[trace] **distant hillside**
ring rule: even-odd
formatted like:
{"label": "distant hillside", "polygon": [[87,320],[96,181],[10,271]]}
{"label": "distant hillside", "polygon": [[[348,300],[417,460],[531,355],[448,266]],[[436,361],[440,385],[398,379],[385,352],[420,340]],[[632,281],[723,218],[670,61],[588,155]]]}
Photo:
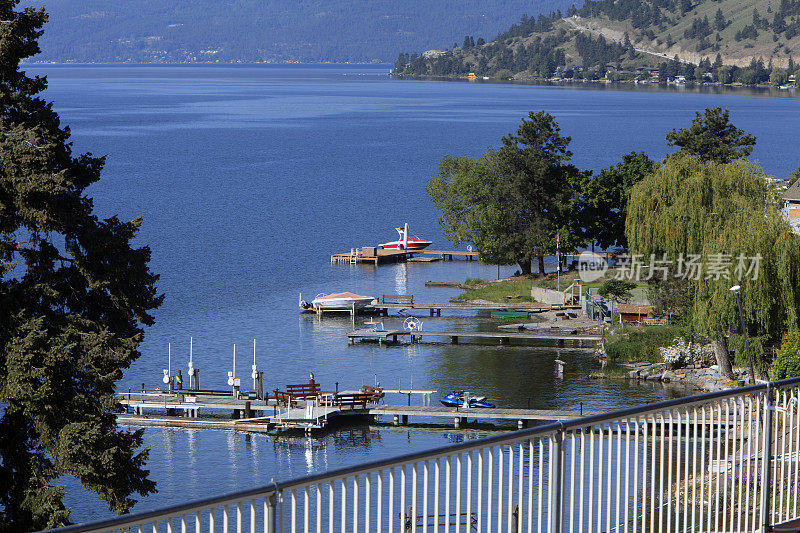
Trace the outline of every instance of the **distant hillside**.
{"label": "distant hillside", "polygon": [[[42,53],[35,61],[80,62],[173,62],[198,61],[287,62],[346,62],[395,61],[399,49],[426,49],[461,40],[465,34],[481,35],[490,40],[525,13],[532,15],[570,6],[569,0],[472,0],[468,2],[452,0],[430,1],[412,0],[175,0],[168,2],[153,0],[50,0],[45,3],[51,18],[41,42]],[[28,0],[28,5],[40,5],[44,0],[38,3]]]}
{"label": "distant hillside", "polygon": [[791,54],[800,52],[800,0],[587,0],[580,10],[572,7],[563,16],[559,13],[524,19],[487,44],[467,38],[459,47],[432,54],[405,54],[396,64],[397,75],[466,76],[470,71],[478,76],[528,78],[572,78],[654,81],[694,81],[706,83],[727,83],[788,85],[793,82],[796,66]]}

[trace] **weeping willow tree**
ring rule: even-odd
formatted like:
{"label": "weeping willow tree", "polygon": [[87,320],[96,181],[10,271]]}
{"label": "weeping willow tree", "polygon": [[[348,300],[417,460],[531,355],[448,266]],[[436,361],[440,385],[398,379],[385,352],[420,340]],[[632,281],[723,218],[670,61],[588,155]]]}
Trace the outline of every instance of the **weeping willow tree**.
{"label": "weeping willow tree", "polygon": [[722,372],[731,375],[731,367],[725,335],[739,323],[737,304],[730,286],[739,285],[748,334],[778,342],[783,332],[797,328],[800,299],[800,238],[793,233],[781,214],[779,197],[762,170],[757,165],[741,160],[728,163],[701,162],[695,157],[677,155],[667,159],[657,170],[634,187],[629,201],[626,232],[632,254],[642,254],[646,264],[653,253],[659,259],[665,258],[672,269],[669,275],[690,276],[693,289],[689,314],[693,329],[699,334],[707,335],[714,340],[716,358]]}

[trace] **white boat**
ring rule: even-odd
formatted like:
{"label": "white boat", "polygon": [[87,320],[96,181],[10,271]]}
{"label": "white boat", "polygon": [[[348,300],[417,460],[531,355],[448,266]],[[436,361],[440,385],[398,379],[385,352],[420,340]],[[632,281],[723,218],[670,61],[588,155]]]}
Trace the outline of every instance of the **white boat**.
{"label": "white boat", "polygon": [[380,245],[383,249],[396,250],[407,250],[412,251],[417,250],[421,250],[429,246],[433,242],[409,234],[409,226],[406,222],[402,228],[395,228],[399,235],[397,240],[384,243]]}
{"label": "white boat", "polygon": [[372,303],[375,298],[371,296],[366,296],[355,294],[351,292],[341,292],[343,293],[320,294],[311,302],[311,307],[316,310],[336,310],[349,311],[361,309]]}

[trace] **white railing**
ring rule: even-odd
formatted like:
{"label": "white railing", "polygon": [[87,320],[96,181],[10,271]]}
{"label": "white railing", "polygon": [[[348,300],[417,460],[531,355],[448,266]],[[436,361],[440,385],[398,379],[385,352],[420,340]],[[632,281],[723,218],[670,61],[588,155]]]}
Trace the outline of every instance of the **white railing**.
{"label": "white railing", "polygon": [[668,401],[622,411],[538,427],[270,485],[256,490],[91,524],[61,528],[59,533],[127,531],[139,533],[186,531],[396,532],[557,532],[766,531],[770,526],[800,517],[797,493],[800,482],[800,378]]}

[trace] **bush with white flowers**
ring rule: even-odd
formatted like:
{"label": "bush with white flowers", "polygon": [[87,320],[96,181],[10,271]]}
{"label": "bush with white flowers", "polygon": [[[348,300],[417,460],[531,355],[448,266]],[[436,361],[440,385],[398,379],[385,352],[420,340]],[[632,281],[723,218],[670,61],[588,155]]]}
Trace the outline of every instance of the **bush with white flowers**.
{"label": "bush with white flowers", "polygon": [[682,336],[674,339],[670,346],[659,348],[660,353],[663,360],[666,364],[673,368],[679,368],[691,364],[706,364],[713,356],[713,346],[709,343],[704,344],[697,342],[687,342]]}

